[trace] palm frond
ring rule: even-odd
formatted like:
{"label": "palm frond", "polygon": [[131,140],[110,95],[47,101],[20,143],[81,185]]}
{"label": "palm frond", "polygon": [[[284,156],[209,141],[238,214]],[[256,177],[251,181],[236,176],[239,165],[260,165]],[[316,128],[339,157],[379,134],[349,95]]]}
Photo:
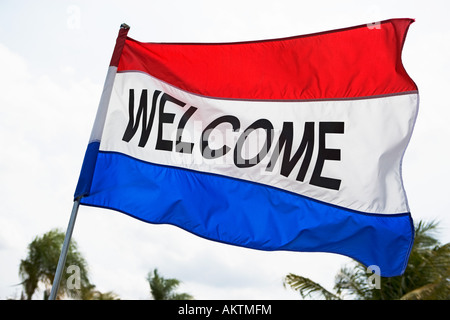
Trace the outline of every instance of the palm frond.
{"label": "palm frond", "polygon": [[154,300],[192,300],[193,298],[190,294],[184,293],[178,293],[174,291],[181,285],[181,281],[173,278],[169,279],[163,278],[165,277],[160,276],[156,268],[154,268],[152,276],[152,272],[148,272],[147,281],[149,282],[151,294]]}
{"label": "palm frond", "polygon": [[428,284],[407,293],[400,298],[400,300],[424,300],[431,295],[434,290],[435,290],[436,284],[432,283],[434,284]]}
{"label": "palm frond", "polygon": [[366,269],[363,265],[359,264],[352,268],[347,267],[343,266],[338,273],[335,278],[335,284],[334,288],[339,296],[346,294],[352,296],[357,299],[362,299],[367,300],[372,299],[372,288],[368,280],[368,274]]}
{"label": "palm frond", "polygon": [[300,276],[291,273],[285,277],[284,282],[284,286],[289,285],[293,290],[298,291],[303,298],[309,297],[313,298],[318,297],[322,297],[328,300],[340,300],[339,296],[332,293],[327,290],[319,284],[313,281],[308,278]]}

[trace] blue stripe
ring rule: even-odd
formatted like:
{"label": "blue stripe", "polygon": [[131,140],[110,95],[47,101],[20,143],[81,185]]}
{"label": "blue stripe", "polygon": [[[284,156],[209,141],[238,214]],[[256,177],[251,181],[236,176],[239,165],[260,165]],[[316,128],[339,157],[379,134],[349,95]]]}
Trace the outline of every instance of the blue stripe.
{"label": "blue stripe", "polygon": [[137,160],[122,154],[99,151],[96,166],[89,195],[81,199],[81,204],[113,209],[150,223],[174,225],[204,238],[224,243],[262,250],[281,250],[311,252],[330,252],[348,256],[366,265],[378,265],[382,276],[396,276],[402,274],[406,266],[414,235],[410,213],[392,215],[366,214],[327,204],[267,186],[222,176],[158,165]]}
{"label": "blue stripe", "polygon": [[94,172],[96,162],[99,149],[100,142],[96,141],[88,144],[87,148],[83,162],[79,178],[74,195],[74,199],[76,199],[89,194],[90,189]]}

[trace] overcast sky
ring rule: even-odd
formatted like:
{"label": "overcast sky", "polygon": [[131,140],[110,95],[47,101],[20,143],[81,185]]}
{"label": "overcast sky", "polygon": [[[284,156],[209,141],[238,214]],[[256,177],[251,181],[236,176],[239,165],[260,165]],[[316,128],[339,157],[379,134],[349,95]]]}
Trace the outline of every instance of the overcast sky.
{"label": "overcast sky", "polygon": [[[450,28],[448,23],[449,1],[443,1],[335,1],[265,1],[259,0],[191,1],[33,1],[1,0],[0,5],[0,193],[0,299],[20,296],[18,269],[21,260],[26,257],[28,244],[36,237],[54,228],[66,229],[72,207],[72,199],[120,23],[125,22],[131,26],[129,36],[142,42],[225,42],[277,38],[345,27],[392,18],[413,18],[417,21],[410,27],[403,53],[403,60],[406,70],[419,87],[420,105],[415,130],[403,161],[403,177],[414,221],[439,219],[441,228],[440,241],[450,242],[449,188],[450,174],[450,103],[445,97],[450,87]],[[80,206],[73,236],[89,264],[92,282],[102,291],[114,291],[123,299],[151,299],[146,276],[150,270],[157,267],[163,276],[178,278],[184,282],[180,289],[199,299],[298,299],[298,294],[282,286],[282,277],[291,272],[309,277],[331,290],[335,275],[341,266],[353,262],[349,258],[335,254],[319,253],[263,252],[208,241],[172,226],[146,224],[115,211]],[[42,298],[42,291],[34,297]]]}

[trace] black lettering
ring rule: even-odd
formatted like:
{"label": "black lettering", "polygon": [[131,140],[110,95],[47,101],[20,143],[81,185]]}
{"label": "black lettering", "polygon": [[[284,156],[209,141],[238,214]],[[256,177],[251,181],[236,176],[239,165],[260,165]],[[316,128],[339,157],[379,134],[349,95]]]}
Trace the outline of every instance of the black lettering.
{"label": "black lettering", "polygon": [[[175,152],[192,154],[194,143],[183,141],[183,133],[187,123],[198,109],[192,106],[188,108],[181,117],[178,123],[175,141],[164,139],[163,129],[165,124],[173,124],[176,114],[165,111],[166,102],[170,102],[182,107],[187,104],[165,93],[155,89],[153,94],[151,110],[148,110],[148,89],[142,89],[137,110],[135,110],[135,89],[129,89],[129,119],[122,140],[129,143],[142,124],[138,147],[145,147],[149,139],[151,132],[159,98],[159,122],[155,150],[173,151],[173,143],[175,142]],[[284,122],[279,138],[265,170],[272,172],[279,158],[281,162],[280,174],[286,177],[290,175],[301,159],[301,164],[295,180],[303,182],[309,169],[314,149],[315,139],[315,122],[305,122],[302,139],[296,151],[292,150],[294,138],[294,122]],[[234,148],[233,161],[237,168],[247,168],[255,166],[266,157],[271,148],[274,139],[272,123],[266,119],[258,119],[249,126],[245,130],[239,137]],[[344,134],[345,122],[319,122],[317,159],[311,177],[310,184],[320,187],[339,191],[342,180],[332,177],[326,177],[322,175],[326,160],[335,161],[341,161],[341,149],[332,149],[326,148],[326,134]],[[230,124],[234,133],[240,129],[240,121],[235,115],[225,115],[214,120],[202,131],[200,146],[203,158],[214,159],[226,155],[232,148],[225,143],[217,149],[211,149],[209,145],[211,132],[218,126],[224,123]],[[261,148],[257,146],[258,151],[256,155],[248,159],[243,155],[244,146],[249,146],[249,135],[258,130],[265,130],[264,144]]]}
{"label": "black lettering", "polygon": [[153,95],[152,107],[148,121],[147,118],[147,103],[148,97],[147,90],[143,88],[141,95],[138,110],[136,116],[136,122],[134,119],[134,89],[129,89],[129,121],[126,129],[123,136],[122,140],[128,142],[132,139],[136,132],[139,126],[140,119],[142,118],[142,128],[141,135],[138,146],[140,147],[144,147],[148,141],[154,119],[157,99],[161,91],[156,90]]}
{"label": "black lettering", "polygon": [[226,144],[220,149],[211,149],[208,144],[209,137],[213,129],[222,123],[226,122],[231,124],[234,132],[240,129],[240,122],[238,118],[230,115],[226,115],[218,118],[213,121],[206,127],[202,133],[201,140],[201,146],[202,156],[207,159],[212,159],[220,157],[226,154],[231,149]]}
{"label": "black lettering", "polygon": [[339,190],[341,182],[341,180],[327,177],[322,177],[321,175],[323,168],[325,160],[330,160],[341,161],[341,154],[340,149],[329,149],[325,148],[325,135],[328,133],[333,133],[344,134],[344,122],[319,122],[319,145],[318,156],[317,160],[311,179],[310,184],[326,188],[335,190]]}
{"label": "black lettering", "polygon": [[[234,151],[234,162],[237,167],[242,168],[246,168],[251,167],[259,163],[267,154],[271,146],[273,138],[273,125],[269,120],[265,119],[259,119],[252,124],[242,133],[237,142]],[[242,148],[246,140],[250,133],[258,129],[264,129],[266,132],[266,138],[264,146],[260,150],[256,156],[250,159],[242,159]]]}
{"label": "black lettering", "polygon": [[155,149],[159,150],[172,151],[173,147],[173,142],[169,140],[165,140],[161,137],[163,137],[163,123],[173,123],[175,114],[169,113],[164,113],[164,108],[167,101],[174,103],[184,108],[185,103],[180,101],[177,99],[165,93],[164,93],[160,99],[159,114],[159,118],[158,133],[156,145]]}
{"label": "black lettering", "polygon": [[194,143],[190,143],[181,141],[182,137],[182,133],[187,122],[193,114],[198,109],[195,107],[191,106],[183,115],[181,119],[180,120],[177,130],[176,143],[175,150],[178,152],[183,153],[187,153],[192,154],[192,151]]}
{"label": "black lettering", "polygon": [[269,163],[265,171],[272,171],[279,156],[283,148],[284,148],[281,170],[280,173],[287,178],[299,160],[301,156],[305,153],[299,172],[296,179],[298,181],[304,181],[305,176],[310,164],[314,147],[314,122],[305,122],[302,140],[299,147],[291,159],[291,155],[293,136],[293,122],[284,122],[283,125],[282,131]]}

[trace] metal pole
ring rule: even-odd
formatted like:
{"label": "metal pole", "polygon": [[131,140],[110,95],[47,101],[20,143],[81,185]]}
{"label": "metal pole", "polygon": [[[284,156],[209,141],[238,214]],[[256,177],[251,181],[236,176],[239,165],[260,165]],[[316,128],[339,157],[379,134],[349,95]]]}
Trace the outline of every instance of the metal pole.
{"label": "metal pole", "polygon": [[71,214],[64,241],[59,259],[52,287],[50,295],[49,300],[55,300],[59,287],[63,269],[65,264],[69,246],[72,234],[74,227],[79,205],[80,203],[80,198],[76,198],[74,202]]}

